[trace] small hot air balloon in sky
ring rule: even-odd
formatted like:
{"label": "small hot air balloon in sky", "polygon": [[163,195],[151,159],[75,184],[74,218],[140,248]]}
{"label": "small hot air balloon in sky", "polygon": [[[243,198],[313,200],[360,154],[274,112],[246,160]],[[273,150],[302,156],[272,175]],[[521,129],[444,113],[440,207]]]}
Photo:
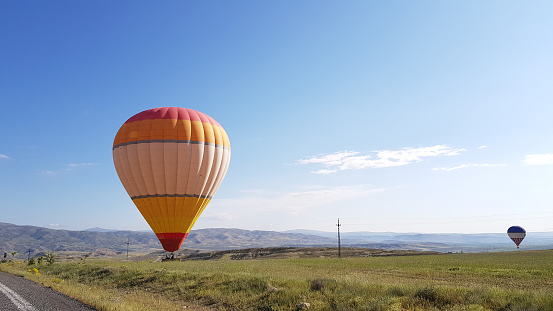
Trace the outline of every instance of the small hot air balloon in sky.
{"label": "small hot air balloon in sky", "polygon": [[519,226],[511,226],[508,230],[507,232],[512,241],[516,244],[517,248],[519,248],[519,246],[522,241],[525,238],[526,234],[526,230]]}
{"label": "small hot air balloon in sky", "polygon": [[165,107],[146,110],[133,116],[122,125],[115,137],[113,145],[113,160],[118,175],[128,194],[156,235],[166,251],[173,252],[179,249],[193,226],[210,201],[220,185],[228,169],[231,154],[229,138],[220,124],[206,114],[191,109],[176,107]]}

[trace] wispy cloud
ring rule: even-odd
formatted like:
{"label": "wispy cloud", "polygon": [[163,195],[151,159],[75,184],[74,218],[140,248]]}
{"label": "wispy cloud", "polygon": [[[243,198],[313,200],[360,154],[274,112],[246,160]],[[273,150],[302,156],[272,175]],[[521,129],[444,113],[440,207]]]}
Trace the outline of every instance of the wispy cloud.
{"label": "wispy cloud", "polygon": [[330,174],[346,170],[355,170],[371,168],[380,168],[401,166],[422,161],[424,158],[428,158],[442,156],[450,156],[457,155],[467,149],[454,149],[445,145],[437,145],[428,147],[412,148],[407,147],[399,150],[382,150],[374,151],[375,155],[360,155],[360,153],[355,151],[342,151],[326,155],[316,156],[306,159],[297,160],[297,164],[303,165],[308,164],[321,164],[326,168],[311,172],[317,174]]}
{"label": "wispy cloud", "polygon": [[49,176],[55,175],[59,173],[59,171],[45,170],[39,170],[39,173],[43,175],[51,175]]}
{"label": "wispy cloud", "polygon": [[507,164],[479,164],[470,163],[466,164],[463,164],[458,166],[452,167],[446,168],[448,167],[438,168],[433,168],[434,171],[451,171],[464,168],[471,167],[491,167],[504,166]]}
{"label": "wispy cloud", "polygon": [[70,163],[72,164],[68,164],[68,168],[74,168],[88,166],[92,166],[96,164],[94,163]]}
{"label": "wispy cloud", "polygon": [[66,167],[56,170],[39,170],[39,173],[45,175],[54,176],[52,175],[57,175],[63,172],[73,171],[77,169],[77,168],[90,166],[97,165],[94,163],[71,163],[66,166]]}
{"label": "wispy cloud", "polygon": [[229,210],[234,210],[247,209],[250,213],[257,211],[264,213],[272,211],[284,212],[289,214],[296,215],[308,209],[333,204],[355,198],[364,197],[385,191],[385,188],[373,188],[368,185],[356,185],[354,186],[324,187],[316,190],[290,192],[286,193],[270,191],[266,191],[246,192],[245,196],[239,198],[225,199],[221,199],[214,201],[213,207],[217,206]]}
{"label": "wispy cloud", "polygon": [[6,155],[2,154],[0,154],[0,159],[3,159],[1,158],[5,159],[9,159],[11,158]]}
{"label": "wispy cloud", "polygon": [[220,220],[227,221],[232,220],[237,218],[237,215],[235,215],[227,213],[205,213],[202,215],[202,219],[205,220]]}
{"label": "wispy cloud", "polygon": [[483,145],[476,148],[479,149],[483,149],[487,148],[487,146]]}
{"label": "wispy cloud", "polygon": [[523,164],[528,165],[542,165],[553,164],[553,153],[548,153],[550,154],[536,154],[526,155],[524,161],[523,159]]}

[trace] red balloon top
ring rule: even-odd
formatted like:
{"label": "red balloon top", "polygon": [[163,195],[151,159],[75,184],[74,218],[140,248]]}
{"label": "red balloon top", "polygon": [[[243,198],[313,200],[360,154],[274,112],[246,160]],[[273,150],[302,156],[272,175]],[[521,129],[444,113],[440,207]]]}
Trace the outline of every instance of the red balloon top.
{"label": "red balloon top", "polygon": [[170,119],[183,120],[198,121],[215,125],[221,127],[219,123],[209,116],[201,112],[191,109],[179,107],[160,107],[146,110],[139,113],[133,116],[126,121],[125,124],[136,121],[158,119]]}

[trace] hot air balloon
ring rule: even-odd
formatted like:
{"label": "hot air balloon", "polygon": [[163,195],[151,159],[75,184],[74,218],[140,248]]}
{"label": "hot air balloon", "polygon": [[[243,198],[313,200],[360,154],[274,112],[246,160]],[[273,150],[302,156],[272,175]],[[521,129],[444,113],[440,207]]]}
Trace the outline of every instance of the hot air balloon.
{"label": "hot air balloon", "polygon": [[206,114],[190,109],[178,107],[165,107],[146,110],[133,116],[122,125],[115,137],[113,145],[113,160],[118,175],[126,191],[157,237],[166,251],[173,252],[179,249],[193,226],[212,198],[225,176],[229,165],[231,152],[229,138],[220,124]]}
{"label": "hot air balloon", "polygon": [[508,230],[507,232],[512,241],[516,244],[517,248],[519,248],[519,246],[522,241],[525,238],[526,234],[526,230],[519,226],[511,226]]}

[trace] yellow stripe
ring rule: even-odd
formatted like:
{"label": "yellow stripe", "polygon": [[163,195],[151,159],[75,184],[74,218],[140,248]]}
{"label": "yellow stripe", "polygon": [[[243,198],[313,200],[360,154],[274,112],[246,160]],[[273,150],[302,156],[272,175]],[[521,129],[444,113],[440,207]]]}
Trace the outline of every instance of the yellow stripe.
{"label": "yellow stripe", "polygon": [[176,232],[185,233],[189,233],[192,227],[211,200],[206,198],[174,197],[157,197],[153,198],[143,198],[132,200],[155,233],[172,233]]}

